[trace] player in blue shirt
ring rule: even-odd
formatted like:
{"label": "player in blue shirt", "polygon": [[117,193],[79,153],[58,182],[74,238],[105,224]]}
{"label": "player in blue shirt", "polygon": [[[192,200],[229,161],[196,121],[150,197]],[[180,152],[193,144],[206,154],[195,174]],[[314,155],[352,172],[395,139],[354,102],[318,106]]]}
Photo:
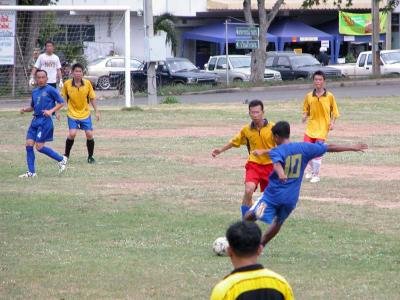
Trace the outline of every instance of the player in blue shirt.
{"label": "player in blue shirt", "polygon": [[269,179],[269,184],[261,197],[251,208],[244,218],[247,220],[260,220],[271,225],[261,239],[264,247],[279,231],[285,220],[295,208],[299,198],[300,190],[304,171],[309,161],[317,157],[321,156],[327,152],[362,151],[369,147],[365,144],[359,144],[348,146],[336,145],[319,142],[314,144],[305,142],[294,143],[290,142],[290,126],[288,122],[284,121],[280,121],[271,129],[278,146],[270,150],[255,150],[252,154],[261,155],[268,153],[274,165],[274,170]]}
{"label": "player in blue shirt", "polygon": [[50,148],[45,146],[45,143],[53,140],[53,132],[54,130],[52,118],[52,114],[62,108],[64,104],[64,101],[57,89],[47,84],[47,72],[43,70],[37,70],[35,74],[38,87],[32,91],[32,98],[30,106],[20,110],[21,113],[29,112],[33,112],[33,119],[28,130],[26,138],[26,147],[28,171],[18,177],[23,178],[36,177],[35,166],[35,156],[33,147],[36,146],[37,151],[46,155],[58,162],[59,169],[59,173],[63,172],[66,168],[67,158],[59,154]]}

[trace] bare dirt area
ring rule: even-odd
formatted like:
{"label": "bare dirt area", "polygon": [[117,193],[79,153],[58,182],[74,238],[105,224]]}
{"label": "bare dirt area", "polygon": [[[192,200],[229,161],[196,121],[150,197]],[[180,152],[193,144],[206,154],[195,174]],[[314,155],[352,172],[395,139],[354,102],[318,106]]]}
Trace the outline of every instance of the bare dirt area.
{"label": "bare dirt area", "polygon": [[331,164],[323,164],[321,170],[322,176],[326,177],[337,178],[359,178],[361,174],[363,180],[380,181],[400,180],[400,166],[393,166],[395,167],[387,166],[365,166],[353,165]]}

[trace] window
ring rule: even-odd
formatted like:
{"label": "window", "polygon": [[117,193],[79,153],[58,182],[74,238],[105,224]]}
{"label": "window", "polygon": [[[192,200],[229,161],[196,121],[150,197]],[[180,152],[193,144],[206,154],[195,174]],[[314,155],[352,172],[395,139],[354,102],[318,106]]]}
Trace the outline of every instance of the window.
{"label": "window", "polygon": [[95,25],[59,25],[59,31],[52,39],[57,43],[81,43],[87,41],[95,41]]}
{"label": "window", "polygon": [[138,69],[142,63],[140,61],[133,59],[131,61],[131,68],[135,68]]}
{"label": "window", "polygon": [[226,58],[220,58],[218,61],[217,65],[217,69],[226,69]]}
{"label": "window", "polygon": [[367,61],[367,65],[372,65],[372,55],[368,55]]}
{"label": "window", "polygon": [[215,57],[211,59],[208,65],[208,70],[214,70],[217,58],[215,58]]}
{"label": "window", "polygon": [[290,68],[290,63],[287,57],[281,57],[283,56],[279,57],[277,62],[277,66],[286,68]]}
{"label": "window", "polygon": [[362,54],[360,57],[360,58],[359,62],[358,67],[363,67],[365,65],[366,55],[367,54]]}
{"label": "window", "polygon": [[272,56],[268,57],[267,58],[266,63],[266,67],[272,67],[273,65],[274,57]]}
{"label": "window", "polygon": [[114,58],[116,59],[111,59],[107,62],[106,66],[109,67],[114,67],[123,68],[124,66],[124,59],[120,58]]}

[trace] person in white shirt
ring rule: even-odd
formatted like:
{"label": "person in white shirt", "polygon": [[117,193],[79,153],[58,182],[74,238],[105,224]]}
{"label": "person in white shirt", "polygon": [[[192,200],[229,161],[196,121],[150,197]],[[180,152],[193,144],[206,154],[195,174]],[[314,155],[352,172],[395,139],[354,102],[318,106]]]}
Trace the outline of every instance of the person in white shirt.
{"label": "person in white shirt", "polygon": [[57,81],[61,89],[63,87],[63,83],[61,69],[61,65],[59,57],[53,53],[54,51],[54,43],[51,41],[46,41],[45,46],[45,53],[41,54],[36,61],[31,73],[31,78],[29,82],[30,85],[33,86],[35,85],[34,75],[38,69],[47,71],[48,77],[48,84],[57,89]]}

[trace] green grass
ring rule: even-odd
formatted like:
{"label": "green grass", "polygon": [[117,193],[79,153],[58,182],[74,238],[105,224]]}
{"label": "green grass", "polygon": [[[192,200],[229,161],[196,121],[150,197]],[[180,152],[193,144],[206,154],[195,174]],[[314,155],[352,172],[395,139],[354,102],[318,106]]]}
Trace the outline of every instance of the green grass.
{"label": "green grass", "polygon": [[[40,154],[36,154],[38,177],[32,180],[18,180],[17,176],[25,171],[24,139],[30,117],[8,112],[0,112],[0,299],[207,299],[213,286],[232,269],[229,259],[212,255],[211,246],[214,239],[223,235],[228,225],[241,217],[239,206],[243,188],[243,167],[246,157],[246,149],[233,149],[215,160],[210,159],[211,148],[227,143],[232,134],[248,121],[246,105],[191,105],[173,104],[119,111],[115,110],[103,111],[101,123],[95,124],[97,130],[95,154],[97,165],[87,165],[84,135],[79,134],[72,151],[71,161],[65,174],[58,176],[56,164]],[[296,299],[399,299],[400,277],[399,198],[400,179],[390,174],[400,174],[400,134],[389,126],[399,126],[398,109],[399,98],[362,99],[339,99],[339,108],[343,116],[338,120],[338,128],[329,135],[332,142],[366,141],[372,147],[364,154],[327,154],[323,164],[339,168],[353,166],[368,174],[385,171],[372,179],[363,173],[343,178],[325,175],[317,186],[304,182],[300,202],[278,236],[269,245],[260,258],[261,263],[286,277],[294,289]],[[286,119],[293,124],[295,140],[299,140],[304,125],[300,124],[301,103],[296,100],[276,103],[267,102],[268,118],[272,120]],[[56,140],[50,145],[61,152],[64,146],[66,127],[64,115],[62,122],[56,124]],[[196,134],[196,129],[206,129],[212,134]],[[381,208],[380,204],[394,204],[393,208]],[[324,202],[314,200],[321,197],[333,200]],[[334,199],[348,199],[337,204]]]}

